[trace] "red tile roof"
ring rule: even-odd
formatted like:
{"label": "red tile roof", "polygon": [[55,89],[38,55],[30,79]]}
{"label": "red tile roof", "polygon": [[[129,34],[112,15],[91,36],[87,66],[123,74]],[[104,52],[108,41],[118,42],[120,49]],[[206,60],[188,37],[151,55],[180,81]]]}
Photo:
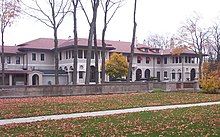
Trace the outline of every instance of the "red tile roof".
{"label": "red tile roof", "polygon": [[[162,55],[171,55],[172,53],[172,49],[165,49],[164,51],[163,49]],[[195,54],[195,52],[189,49],[185,49],[183,53],[181,54]]]}
{"label": "red tile roof", "polygon": [[[4,46],[4,52],[10,54],[15,54],[19,52],[18,49],[18,47],[16,46]],[[0,52],[2,52],[2,48],[0,45]]]}
{"label": "red tile roof", "polygon": [[[70,46],[74,45],[74,39],[69,39],[71,40],[68,40],[59,46],[61,48]],[[87,46],[88,44],[88,39],[82,38],[78,38],[78,45],[81,46]],[[98,47],[102,47],[102,41],[101,40],[97,40],[97,45]],[[111,44],[111,43],[106,42],[107,45],[106,48],[111,48],[109,49],[114,48]]]}
{"label": "red tile roof", "polygon": [[[18,51],[18,49],[31,49],[50,50],[54,49],[54,42],[52,38],[40,38],[33,40],[19,45],[17,46],[6,46],[5,50],[7,54],[8,53],[17,53]],[[131,43],[129,42],[120,41],[116,41],[106,40],[107,48],[111,49],[113,53],[114,52],[125,53],[130,53],[130,49]],[[136,55],[137,54],[156,55],[171,55],[171,49],[161,50],[159,50],[159,53],[155,52],[156,49],[146,45],[142,44],[137,44],[137,46],[134,51]],[[59,39],[59,48],[63,48],[71,46],[74,44],[74,40],[72,39],[69,40],[65,39]],[[84,38],[79,38],[78,41],[78,45],[81,46],[87,46],[88,42],[88,40]],[[195,54],[194,52],[188,49],[182,54]],[[97,43],[98,43],[98,47],[101,47],[101,40],[98,40]],[[144,51],[140,50],[141,49],[148,49],[148,52]]]}
{"label": "red tile roof", "polygon": [[[19,49],[43,49],[50,50],[54,49],[54,42],[52,38],[39,38],[34,40],[18,45],[19,47]],[[57,40],[59,41],[59,45],[60,45],[68,40],[62,39]]]}

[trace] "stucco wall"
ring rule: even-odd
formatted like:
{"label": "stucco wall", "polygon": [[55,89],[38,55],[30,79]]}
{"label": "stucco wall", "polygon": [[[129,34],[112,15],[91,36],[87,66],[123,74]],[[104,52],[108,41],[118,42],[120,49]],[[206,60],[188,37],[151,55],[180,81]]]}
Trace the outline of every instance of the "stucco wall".
{"label": "stucco wall", "polygon": [[[52,96],[58,96],[79,95],[88,95],[118,93],[126,93],[145,92],[149,92],[155,89],[159,88],[165,91],[171,91],[184,90],[183,87],[184,87],[184,83],[178,83],[178,84],[182,84],[181,85],[179,89],[177,89],[177,83],[164,83],[166,82],[156,83],[145,83],[138,82],[134,83],[110,83],[95,85],[74,85],[76,86],[70,85],[49,86],[25,86],[18,87],[20,86],[14,87],[0,87],[0,98],[15,97],[31,97]],[[186,89],[189,90],[196,90],[198,87],[196,82],[192,82],[192,83],[187,85],[185,84]]]}

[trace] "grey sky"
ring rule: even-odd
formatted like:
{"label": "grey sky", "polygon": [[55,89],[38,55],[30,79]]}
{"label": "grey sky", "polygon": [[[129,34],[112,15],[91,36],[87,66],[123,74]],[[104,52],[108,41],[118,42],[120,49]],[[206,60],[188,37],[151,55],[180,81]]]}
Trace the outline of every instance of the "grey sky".
{"label": "grey sky", "polygon": [[[219,9],[220,1],[218,0],[138,0],[137,21],[138,25],[137,32],[138,43],[142,43],[149,33],[170,34],[174,34],[188,16],[189,18],[193,13],[195,11],[201,15],[205,24],[208,25],[215,21],[218,16],[220,16],[220,7]],[[6,34],[5,41],[6,45],[13,45],[22,43],[36,38],[43,37],[52,38],[53,34],[52,30],[43,24],[36,20],[26,16],[21,16],[16,21],[11,27],[6,29],[5,36]],[[110,40],[114,40],[131,41],[133,24],[132,25],[133,13],[133,6],[134,0],[127,0],[127,3],[121,8],[119,10],[110,24],[106,35],[106,39]],[[73,35],[72,31],[73,25],[72,17],[70,14],[59,29],[58,38],[66,38]],[[87,38],[88,34],[88,24],[85,19],[84,14],[79,10],[80,12],[78,16],[78,29],[79,37],[83,38]],[[100,7],[98,18],[98,38],[101,39],[102,19],[102,12]]]}

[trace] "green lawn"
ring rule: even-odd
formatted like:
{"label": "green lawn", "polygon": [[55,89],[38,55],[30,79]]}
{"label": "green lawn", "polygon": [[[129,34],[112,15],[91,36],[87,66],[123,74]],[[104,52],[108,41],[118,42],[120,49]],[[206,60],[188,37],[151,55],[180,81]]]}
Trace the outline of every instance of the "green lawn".
{"label": "green lawn", "polygon": [[23,124],[13,124],[5,126],[0,126],[0,135],[3,136],[62,136],[95,136],[99,137],[106,136],[151,136],[155,137],[158,136],[182,136],[187,137],[196,136],[216,136],[216,137],[220,136],[220,105],[213,105],[215,106],[197,107],[187,108],[181,109],[165,110],[145,112],[109,116],[90,118],[69,119],[63,120],[49,121],[45,121],[33,123]]}
{"label": "green lawn", "polygon": [[31,98],[9,99],[0,99],[0,119],[11,118],[21,117],[36,116],[45,115],[69,113],[83,112],[103,110],[114,109],[126,108],[139,107],[149,106],[162,105],[176,104],[189,103],[201,102],[216,101],[220,101],[220,94],[211,94],[178,92],[173,92],[169,93],[145,93],[123,94],[104,95],[88,96],[80,96],[58,97],[47,97]]}

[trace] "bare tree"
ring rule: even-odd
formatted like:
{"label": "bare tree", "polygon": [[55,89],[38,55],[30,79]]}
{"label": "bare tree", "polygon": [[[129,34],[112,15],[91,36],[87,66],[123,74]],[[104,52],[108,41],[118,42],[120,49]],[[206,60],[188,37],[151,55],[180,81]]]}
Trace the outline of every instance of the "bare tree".
{"label": "bare tree", "polygon": [[131,46],[131,50],[130,57],[129,66],[127,78],[127,82],[130,82],[130,79],[132,70],[132,66],[134,53],[135,42],[136,36],[136,29],[137,25],[136,20],[136,14],[137,4],[137,0],[135,0],[134,5],[133,21],[134,25],[133,29],[133,33]]}
{"label": "bare tree", "polygon": [[73,55],[74,59],[73,64],[74,67],[73,72],[73,84],[77,84],[77,65],[78,55],[77,57],[78,53],[78,40],[77,25],[77,9],[79,1],[80,0],[72,0],[73,9],[73,13],[74,27],[74,31],[73,29],[74,33],[74,51]]}
{"label": "bare tree", "polygon": [[217,61],[220,62],[220,28],[218,24],[215,24],[212,28],[212,48],[216,54]]}
{"label": "bare tree", "polygon": [[19,15],[21,9],[19,3],[19,1],[17,0],[1,0],[1,8],[0,6],[1,10],[0,12],[1,26],[1,38],[2,50],[1,55],[2,71],[2,85],[5,85],[5,63],[4,46],[4,34],[7,27],[11,26],[11,25],[16,17]]}
{"label": "bare tree", "polygon": [[168,47],[170,43],[171,39],[170,37],[157,34],[151,34],[147,37],[146,42],[149,46],[152,46],[156,48],[161,48],[163,49]]}
{"label": "bare tree", "polygon": [[185,25],[182,26],[180,30],[180,40],[189,45],[187,46],[192,49],[198,57],[199,59],[199,78],[203,77],[201,72],[203,60],[204,52],[206,48],[209,44],[210,33],[209,29],[201,28],[199,25],[200,18],[197,16],[187,20],[185,24]]}
{"label": "bare tree", "polygon": [[59,66],[58,51],[58,28],[59,28],[68,12],[69,12],[70,6],[69,0],[43,0],[45,1],[39,0],[31,0],[32,4],[27,4],[23,2],[23,4],[27,7],[28,11],[24,10],[24,14],[25,13],[31,17],[35,18],[36,19],[50,28],[53,29],[54,45],[54,50],[55,68],[55,84],[58,85],[59,83],[59,74],[58,70]]}
{"label": "bare tree", "polygon": [[81,0],[79,1],[82,9],[85,15],[90,28],[89,32],[88,41],[87,59],[86,62],[86,75],[85,84],[89,84],[90,80],[90,71],[91,59],[92,45],[94,34],[94,29],[96,29],[95,26],[96,24],[97,12],[99,5],[99,0],[91,0],[92,10],[93,12],[92,17],[92,21],[90,21],[89,17],[81,1]]}
{"label": "bare tree", "polygon": [[[102,30],[102,50],[101,55],[102,61],[101,78],[102,76],[101,82],[104,83],[105,81],[106,72],[105,71],[105,62],[106,54],[105,56],[106,48],[105,36],[107,29],[108,25],[114,16],[117,11],[122,5],[122,2],[125,0],[101,0],[101,3],[104,14],[104,26]],[[109,17],[109,12],[111,12],[110,15]]]}

